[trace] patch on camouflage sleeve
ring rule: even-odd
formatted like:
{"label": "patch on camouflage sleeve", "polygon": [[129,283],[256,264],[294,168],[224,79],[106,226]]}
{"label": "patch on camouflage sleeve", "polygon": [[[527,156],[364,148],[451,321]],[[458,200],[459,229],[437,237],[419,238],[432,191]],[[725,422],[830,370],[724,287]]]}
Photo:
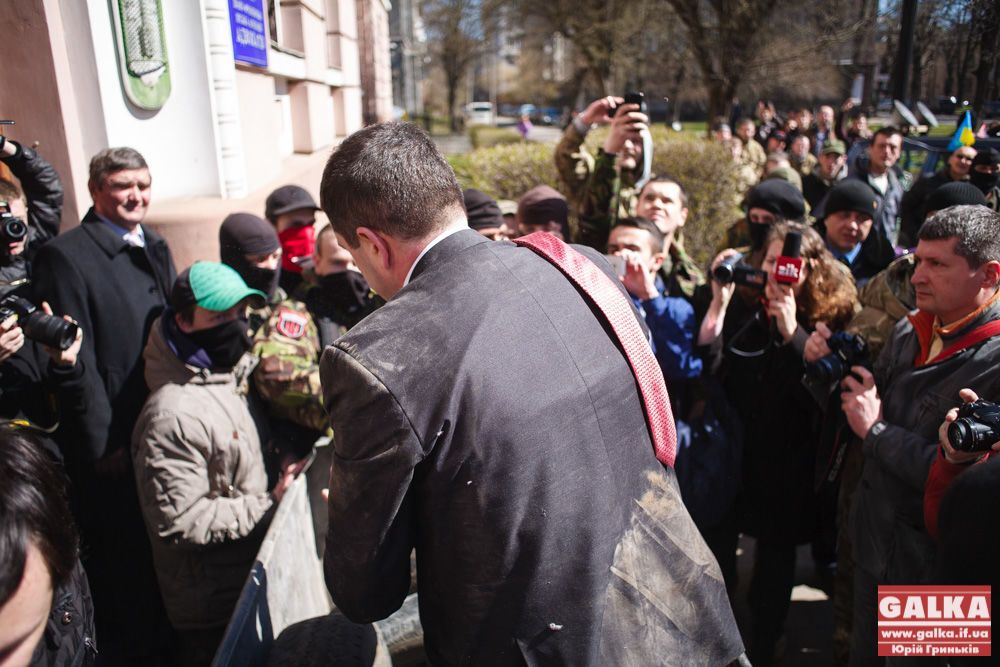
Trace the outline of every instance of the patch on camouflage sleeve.
{"label": "patch on camouflage sleeve", "polygon": [[305,334],[307,325],[307,319],[302,315],[296,312],[288,310],[282,310],[279,315],[276,325],[277,332],[286,337],[294,339],[299,339]]}

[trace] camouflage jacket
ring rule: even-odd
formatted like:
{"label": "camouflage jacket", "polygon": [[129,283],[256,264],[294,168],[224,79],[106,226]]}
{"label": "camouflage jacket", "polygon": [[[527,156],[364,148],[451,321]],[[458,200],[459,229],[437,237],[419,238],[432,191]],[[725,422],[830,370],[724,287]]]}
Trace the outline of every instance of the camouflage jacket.
{"label": "camouflage jacket", "polygon": [[287,297],[270,307],[267,318],[255,333],[252,351],[260,360],[253,374],[256,391],[265,402],[272,417],[283,419],[323,432],[328,430],[328,420],[323,406],[318,363],[321,351],[317,327],[304,303]]}
{"label": "camouflage jacket", "polygon": [[[581,210],[577,232],[574,242],[591,247],[603,253],[607,253],[607,244],[611,229],[619,218],[633,215],[636,208],[638,191],[634,188],[623,184],[615,164],[615,157],[600,150],[598,154],[588,187],[584,206]],[[665,283],[667,296],[691,299],[697,287],[705,282],[704,275],[696,263],[683,249],[683,239],[679,231],[659,272]]]}
{"label": "camouflage jacket", "polygon": [[575,241],[605,253],[610,230],[619,218],[629,216],[635,211],[638,193],[635,188],[624,184],[615,164],[616,158],[600,149],[578,209],[578,226]]}
{"label": "camouflage jacket", "polygon": [[885,269],[870,280],[860,292],[859,298],[862,309],[852,320],[847,328],[848,331],[862,335],[868,344],[872,360],[876,359],[890,336],[896,323],[916,307],[914,289],[910,282],[915,266],[915,257],[911,253],[898,258]]}
{"label": "camouflage jacket", "polygon": [[752,167],[758,176],[761,174],[766,164],[767,157],[762,145],[752,139],[743,145],[743,150],[740,158],[741,162]]}
{"label": "camouflage jacket", "polygon": [[574,123],[570,123],[566,128],[554,152],[554,160],[558,175],[562,186],[561,190],[567,197],[572,211],[578,211],[583,194],[586,190],[589,179],[594,166],[594,158],[584,145],[586,135],[580,132]]}
{"label": "camouflage jacket", "polygon": [[799,175],[803,177],[808,175],[817,169],[818,159],[811,153],[807,153],[805,157],[800,160],[796,156],[792,155],[789,156],[789,160],[792,167]]}

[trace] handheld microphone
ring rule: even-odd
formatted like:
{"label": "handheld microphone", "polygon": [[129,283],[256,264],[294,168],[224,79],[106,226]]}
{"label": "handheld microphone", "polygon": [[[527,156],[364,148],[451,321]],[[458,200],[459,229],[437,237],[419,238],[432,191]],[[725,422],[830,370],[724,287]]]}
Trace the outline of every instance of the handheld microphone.
{"label": "handheld microphone", "polygon": [[[789,231],[785,237],[781,255],[776,259],[774,280],[779,284],[792,285],[797,284],[800,277],[802,264],[801,251],[801,233],[797,231]],[[780,341],[780,336],[775,319],[771,319],[770,328],[773,340]]]}
{"label": "handheld microphone", "polygon": [[801,253],[801,233],[797,231],[789,231],[785,236],[783,248],[780,256],[776,259],[775,270],[775,280],[780,284],[794,285],[798,283],[800,276],[802,264]]}

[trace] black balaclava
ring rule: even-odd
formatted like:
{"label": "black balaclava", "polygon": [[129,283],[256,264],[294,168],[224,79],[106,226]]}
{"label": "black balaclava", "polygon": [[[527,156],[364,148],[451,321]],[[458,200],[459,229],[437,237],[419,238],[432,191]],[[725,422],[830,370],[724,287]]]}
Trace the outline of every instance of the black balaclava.
{"label": "black balaclava", "polygon": [[350,328],[372,311],[372,304],[369,285],[363,275],[356,271],[348,270],[317,277],[317,287],[310,290],[307,295],[307,308],[318,317],[325,317]]}
{"label": "black balaclava", "polygon": [[239,318],[214,327],[198,331],[187,333],[186,336],[200,348],[204,350],[211,361],[212,370],[220,371],[231,371],[252,345],[252,341],[249,335],[249,324],[246,319]]}
{"label": "black balaclava", "polygon": [[278,236],[272,224],[250,213],[234,213],[225,218],[219,232],[220,254],[221,261],[237,271],[249,287],[263,291],[271,300],[277,288],[279,279],[279,270],[256,267],[246,260],[246,255],[263,255],[272,253],[280,247]]}
{"label": "black balaclava", "polygon": [[973,161],[973,165],[970,171],[969,176],[970,182],[985,194],[990,192],[995,187],[1000,186],[1000,172],[996,173],[985,173],[976,171],[975,167],[983,165],[993,166],[1000,163],[1000,151],[991,147],[979,150]]}

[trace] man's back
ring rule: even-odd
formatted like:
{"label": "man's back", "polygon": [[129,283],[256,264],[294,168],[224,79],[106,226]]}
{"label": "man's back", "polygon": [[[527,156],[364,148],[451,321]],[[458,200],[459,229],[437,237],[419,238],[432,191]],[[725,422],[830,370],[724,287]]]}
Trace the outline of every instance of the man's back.
{"label": "man's back", "polygon": [[382,618],[400,605],[409,585],[409,552],[416,545],[421,613],[429,658],[436,664],[518,664],[552,660],[565,664],[624,664],[630,659],[658,660],[671,664],[725,664],[743,651],[717,566],[683,507],[673,474],[656,461],[634,379],[627,362],[589,306],[559,271],[528,249],[488,241],[468,230],[443,239],[417,264],[410,284],[327,351],[322,362],[326,400],[336,437],[331,489],[331,528],[327,551],[327,580],[337,605],[356,621]]}

